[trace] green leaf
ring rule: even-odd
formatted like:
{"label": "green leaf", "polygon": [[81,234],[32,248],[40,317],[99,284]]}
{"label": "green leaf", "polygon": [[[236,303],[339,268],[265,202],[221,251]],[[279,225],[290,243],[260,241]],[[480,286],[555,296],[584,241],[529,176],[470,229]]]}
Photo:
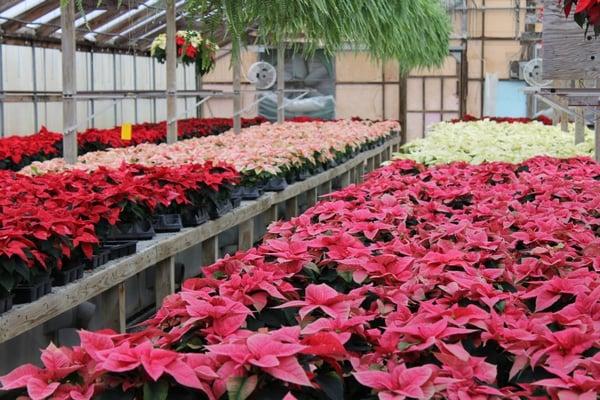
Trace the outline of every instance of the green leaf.
{"label": "green leaf", "polygon": [[14,287],[15,283],[15,281],[14,277],[10,274],[6,273],[2,273],[1,275],[0,273],[0,286],[5,289],[5,291],[10,293]]}
{"label": "green leaf", "polygon": [[503,313],[505,309],[506,304],[507,303],[503,300],[495,304],[494,307],[498,312]]}
{"label": "green leaf", "polygon": [[348,271],[344,271],[342,272],[338,271],[338,275],[347,283],[352,283],[353,281],[353,279],[352,272]]}
{"label": "green leaf", "polygon": [[320,387],[330,400],[344,400],[344,387],[343,382],[337,374],[333,372],[330,372],[326,374],[320,374],[315,378]]}
{"label": "green leaf", "polygon": [[404,342],[399,342],[397,346],[397,349],[401,351],[403,351],[412,346],[413,344],[414,343]]}
{"label": "green leaf", "polygon": [[258,381],[258,375],[253,375],[248,377],[235,377],[229,378],[226,384],[228,393],[228,400],[244,400],[248,398],[256,388]]}
{"label": "green leaf", "polygon": [[143,387],[143,400],[165,400],[167,397],[169,389],[169,386],[167,382],[163,380],[160,380],[156,382],[146,382]]}
{"label": "green leaf", "polygon": [[313,272],[318,275],[319,275],[320,271],[319,267],[316,264],[312,262],[309,262],[305,264],[303,268]]}

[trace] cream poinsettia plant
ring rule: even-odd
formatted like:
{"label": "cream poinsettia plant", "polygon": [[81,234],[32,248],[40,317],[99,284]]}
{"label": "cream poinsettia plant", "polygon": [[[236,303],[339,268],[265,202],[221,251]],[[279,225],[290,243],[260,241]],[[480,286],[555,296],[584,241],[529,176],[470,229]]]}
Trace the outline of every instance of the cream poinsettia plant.
{"label": "cream poinsettia plant", "polygon": [[434,125],[428,133],[426,138],[416,140],[403,146],[400,152],[393,155],[395,159],[411,159],[427,165],[449,163],[455,161],[464,161],[474,164],[478,164],[488,161],[502,161],[516,163],[538,155],[545,155],[562,158],[580,155],[591,156],[593,152],[593,133],[586,129],[585,142],[574,145],[574,126],[570,126],[569,132],[564,132],[558,127],[548,126],[535,122],[526,124],[514,123],[499,123],[486,120],[474,122],[449,123],[445,122]]}
{"label": "cream poinsettia plant", "polygon": [[94,170],[101,166],[117,167],[124,163],[133,163],[148,166],[171,166],[209,161],[222,161],[235,166],[238,171],[244,174],[262,175],[260,174],[279,175],[289,170],[311,164],[315,165],[325,163],[349,152],[357,150],[363,145],[389,135],[391,131],[400,129],[396,121],[385,121],[376,123],[340,120],[335,122],[296,123],[292,122],[275,125],[268,123],[243,129],[239,135],[232,131],[219,135],[185,140],[172,144],[143,144],[135,146],[88,153],[79,157],[77,163],[73,165],[66,164],[63,159],[55,159],[43,162],[36,162],[20,171],[28,175],[62,171],[70,169]]}

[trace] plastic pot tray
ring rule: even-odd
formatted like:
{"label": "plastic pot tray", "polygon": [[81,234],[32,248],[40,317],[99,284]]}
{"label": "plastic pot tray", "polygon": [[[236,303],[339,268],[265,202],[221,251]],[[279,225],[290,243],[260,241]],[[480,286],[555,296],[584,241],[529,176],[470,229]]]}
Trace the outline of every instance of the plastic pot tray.
{"label": "plastic pot tray", "polygon": [[109,254],[109,260],[112,260],[131,255],[136,253],[137,249],[137,241],[106,241],[102,243],[102,249],[108,250]]}
{"label": "plastic pot tray", "polygon": [[210,217],[207,208],[200,208],[192,214],[188,213],[181,215],[181,220],[183,227],[195,227],[203,224],[210,220]]}
{"label": "plastic pot tray", "polygon": [[243,187],[243,193],[242,198],[245,200],[253,200],[257,199],[262,195],[262,191],[260,188],[256,187]]}
{"label": "plastic pot tray", "polygon": [[107,239],[110,240],[148,240],[152,239],[155,235],[155,231],[152,224],[147,221],[139,221],[132,224],[126,224],[116,225],[112,227],[109,232]]}
{"label": "plastic pot tray", "polygon": [[280,177],[272,177],[266,184],[264,188],[265,191],[272,192],[276,192],[283,191],[288,185],[287,181],[284,178]]}
{"label": "plastic pot tray", "polygon": [[181,217],[179,214],[160,214],[153,217],[153,227],[155,232],[160,233],[166,233],[179,232],[183,227]]}
{"label": "plastic pot tray", "polygon": [[79,264],[74,266],[65,268],[64,266],[62,270],[53,272],[53,284],[56,286],[63,286],[74,281],[82,278],[85,264]]}
{"label": "plastic pot tray", "polygon": [[52,286],[52,282],[48,274],[46,277],[40,278],[35,282],[24,284],[18,284],[14,290],[14,298],[13,300],[15,304],[29,303],[35,301],[46,294],[50,293]]}
{"label": "plastic pot tray", "polygon": [[13,304],[13,295],[9,295],[9,296],[2,298],[0,298],[0,314],[10,310],[12,308]]}
{"label": "plastic pot tray", "polygon": [[110,259],[110,252],[108,249],[100,248],[100,249],[97,253],[92,256],[92,259],[86,259],[85,262],[85,266],[90,269],[95,269],[107,263]]}
{"label": "plastic pot tray", "polygon": [[221,217],[231,211],[233,208],[230,200],[228,199],[224,199],[213,201],[211,201],[209,209],[209,215],[211,219],[215,219]]}

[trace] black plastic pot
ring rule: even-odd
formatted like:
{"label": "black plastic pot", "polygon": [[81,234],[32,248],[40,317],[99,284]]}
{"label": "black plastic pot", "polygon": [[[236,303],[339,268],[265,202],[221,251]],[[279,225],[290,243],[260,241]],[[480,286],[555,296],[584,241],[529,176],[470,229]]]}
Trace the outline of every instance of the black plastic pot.
{"label": "black plastic pot", "polygon": [[108,251],[108,256],[109,260],[112,260],[134,254],[137,250],[137,241],[106,241],[102,243],[102,249]]}
{"label": "black plastic pot", "polygon": [[219,218],[228,213],[233,209],[231,201],[227,198],[223,199],[211,199],[209,210],[208,210],[210,218],[213,219]]}
{"label": "black plastic pot", "polygon": [[207,208],[204,207],[199,209],[192,213],[190,212],[181,214],[181,220],[183,227],[195,227],[203,224],[210,220],[210,217]]}
{"label": "black plastic pot", "polygon": [[92,259],[86,259],[85,262],[85,266],[90,269],[95,269],[107,263],[110,259],[110,251],[106,249],[102,248],[97,252],[97,253],[92,256]]}
{"label": "black plastic pot", "polygon": [[179,232],[183,227],[181,217],[179,214],[160,214],[153,217],[153,227],[155,232],[160,233],[166,233]]}
{"label": "black plastic pot", "polygon": [[304,170],[300,172],[299,171],[297,178],[298,181],[303,181],[307,179],[311,176],[310,172],[308,170]]}
{"label": "black plastic pot", "polygon": [[244,186],[243,188],[243,192],[242,199],[245,200],[254,200],[259,198],[262,194],[262,192],[260,188],[256,187],[248,187]]}
{"label": "black plastic pot", "polygon": [[0,299],[0,314],[10,310],[12,308],[13,304],[13,295],[8,295],[8,296],[1,298]]}
{"label": "black plastic pot", "polygon": [[234,186],[230,191],[230,198],[234,199],[235,198],[242,198],[244,192],[244,188],[241,186]]}
{"label": "black plastic pot", "polygon": [[328,165],[327,163],[329,169],[330,168],[334,168],[339,164],[335,161],[337,160],[331,159],[330,161],[329,159]]}
{"label": "black plastic pot", "polygon": [[13,303],[18,304],[29,303],[35,301],[46,294],[50,293],[52,287],[52,283],[49,274],[42,277],[40,277],[34,282],[23,284],[18,284],[15,288],[13,292],[14,296]]}
{"label": "black plastic pot", "polygon": [[150,240],[156,235],[152,224],[147,221],[139,221],[132,224],[118,224],[110,228],[107,237],[108,240]]}
{"label": "black plastic pot", "polygon": [[233,208],[236,208],[240,206],[242,201],[242,199],[241,197],[237,197],[235,198],[231,198],[231,203]]}
{"label": "black plastic pot", "polygon": [[283,191],[288,185],[286,179],[281,177],[272,177],[266,184],[264,188],[265,191],[272,192],[276,192]]}
{"label": "black plastic pot", "polygon": [[313,175],[317,175],[324,172],[326,170],[322,167],[324,166],[319,166],[313,171]]}
{"label": "black plastic pot", "polygon": [[64,266],[60,271],[57,270],[53,271],[53,284],[56,286],[63,286],[74,281],[82,278],[85,265],[83,264],[77,264],[77,265],[66,267],[68,266]]}

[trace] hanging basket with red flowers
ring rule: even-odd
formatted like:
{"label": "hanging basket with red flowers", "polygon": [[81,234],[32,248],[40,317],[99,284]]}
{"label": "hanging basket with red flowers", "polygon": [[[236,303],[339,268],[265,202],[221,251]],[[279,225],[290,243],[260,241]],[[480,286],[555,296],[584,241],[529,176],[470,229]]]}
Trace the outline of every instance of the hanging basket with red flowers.
{"label": "hanging basket with red flowers", "polygon": [[[215,56],[219,46],[205,38],[198,31],[177,31],[176,36],[177,58],[178,62],[185,65],[196,64],[196,73],[201,76],[206,74],[214,68],[215,64]],[[166,34],[160,34],[153,40],[150,50],[151,56],[155,58],[161,63],[166,62],[166,49],[167,43]]]}
{"label": "hanging basket with red flowers", "polygon": [[575,21],[581,28],[585,27],[587,33],[591,26],[594,30],[596,36],[600,35],[600,3],[596,0],[559,0],[566,17],[569,17],[575,5],[574,16]]}

